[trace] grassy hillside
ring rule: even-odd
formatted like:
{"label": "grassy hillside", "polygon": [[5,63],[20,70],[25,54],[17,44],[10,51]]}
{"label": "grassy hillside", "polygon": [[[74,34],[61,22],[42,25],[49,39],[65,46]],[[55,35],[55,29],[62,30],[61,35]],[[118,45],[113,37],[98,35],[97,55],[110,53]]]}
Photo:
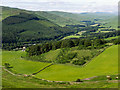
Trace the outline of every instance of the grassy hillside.
{"label": "grassy hillside", "polygon": [[4,66],[5,63],[9,63],[11,67],[14,67],[10,69],[15,73],[24,74],[31,74],[38,71],[46,66],[50,64],[50,63],[35,62],[29,61],[22,58],[23,57],[27,54],[26,53],[21,51],[3,51],[2,54],[2,65]]}
{"label": "grassy hillside", "polygon": [[54,50],[44,54],[44,57],[46,61],[50,61],[48,60],[52,61],[55,61],[57,58],[61,50],[59,49],[55,50]]}
{"label": "grassy hillside", "polygon": [[25,58],[32,60],[32,61],[36,61],[51,62],[59,64],[58,63],[60,64],[63,63],[65,63],[63,64],[68,63],[72,65],[84,65],[84,64],[89,62],[91,59],[95,57],[103,51],[105,49],[100,49],[86,50],[78,50],[81,48],[77,46],[76,47],[68,48],[62,48],[54,50],[50,50],[49,52],[44,53],[40,55],[36,55],[29,57],[28,56]]}
{"label": "grassy hillside", "polygon": [[102,26],[108,27],[110,27],[113,28],[118,29],[118,17],[116,16],[114,17],[113,17],[105,21],[106,23],[106,24]]}
{"label": "grassy hillside", "polygon": [[58,15],[47,12],[43,11],[45,12],[41,11],[38,11],[34,13],[40,16],[44,17],[53,22],[61,26],[70,25],[79,24],[83,24],[83,23],[71,18]]}
{"label": "grassy hillside", "polygon": [[95,76],[104,75],[113,75],[118,73],[118,47],[119,46],[115,45],[113,46],[112,46],[106,49],[105,51],[95,58],[89,63],[86,66],[82,67],[76,66],[66,65],[62,64],[64,65],[59,64],[53,65],[52,66],[37,74],[36,77],[41,78],[43,78],[49,80],[68,81],[74,81],[78,78],[82,79],[91,77]]}

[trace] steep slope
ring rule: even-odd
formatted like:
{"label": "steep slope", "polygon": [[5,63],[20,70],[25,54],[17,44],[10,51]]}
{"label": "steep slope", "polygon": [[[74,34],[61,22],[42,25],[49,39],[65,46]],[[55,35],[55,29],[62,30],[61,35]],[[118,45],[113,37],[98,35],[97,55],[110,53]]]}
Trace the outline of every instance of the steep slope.
{"label": "steep slope", "polygon": [[19,42],[23,42],[28,41],[26,42],[32,41],[36,41],[40,42],[38,41],[48,40],[52,40],[57,38],[64,34],[73,32],[74,31],[67,28],[63,28],[52,22],[43,17],[37,17],[36,15],[32,14],[25,13],[21,13],[17,15],[10,16],[6,18],[2,21],[3,23],[3,43]]}

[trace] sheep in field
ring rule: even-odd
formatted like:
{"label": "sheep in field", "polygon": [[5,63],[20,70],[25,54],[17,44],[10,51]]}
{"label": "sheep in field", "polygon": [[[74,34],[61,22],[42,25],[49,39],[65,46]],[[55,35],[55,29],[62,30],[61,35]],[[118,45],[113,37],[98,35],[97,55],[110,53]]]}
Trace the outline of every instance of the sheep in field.
{"label": "sheep in field", "polygon": [[112,80],[111,76],[106,76],[108,80]]}
{"label": "sheep in field", "polygon": [[118,76],[115,78],[118,79]]}
{"label": "sheep in field", "polygon": [[27,77],[29,75],[25,74],[24,73],[24,77]]}

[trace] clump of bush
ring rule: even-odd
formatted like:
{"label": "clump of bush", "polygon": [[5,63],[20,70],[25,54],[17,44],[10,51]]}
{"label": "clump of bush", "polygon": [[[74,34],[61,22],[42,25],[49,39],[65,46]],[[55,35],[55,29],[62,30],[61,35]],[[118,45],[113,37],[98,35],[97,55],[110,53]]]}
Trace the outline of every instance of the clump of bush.
{"label": "clump of bush", "polygon": [[74,58],[71,62],[73,64],[78,65],[82,65],[86,63],[86,62],[83,58],[79,59],[78,58]]}
{"label": "clump of bush", "polygon": [[74,82],[84,82],[80,80],[82,79],[78,79]]}
{"label": "clump of bush", "polygon": [[71,60],[77,56],[77,53],[72,53],[74,52],[70,53],[72,52],[68,53],[68,49],[62,49],[62,50],[58,56],[56,60],[56,63],[62,63],[62,64],[66,63],[70,63],[70,61],[73,61]]}
{"label": "clump of bush", "polygon": [[12,68],[12,67],[9,63],[5,63],[4,62],[5,68]]}

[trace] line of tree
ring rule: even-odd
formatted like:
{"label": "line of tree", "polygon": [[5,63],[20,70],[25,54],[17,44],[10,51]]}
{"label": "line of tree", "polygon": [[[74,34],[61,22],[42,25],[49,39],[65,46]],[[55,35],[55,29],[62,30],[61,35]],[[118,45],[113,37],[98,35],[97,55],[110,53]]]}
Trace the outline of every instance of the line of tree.
{"label": "line of tree", "polygon": [[67,40],[63,40],[55,42],[50,42],[39,45],[33,45],[29,47],[28,47],[26,51],[29,56],[38,55],[42,54],[43,53],[49,52],[51,50],[55,50],[61,48],[69,48],[77,46],[80,46],[80,49],[82,49],[90,46],[94,48],[99,48],[100,46],[105,44],[106,42],[102,39],[91,40],[87,39],[69,39]]}

